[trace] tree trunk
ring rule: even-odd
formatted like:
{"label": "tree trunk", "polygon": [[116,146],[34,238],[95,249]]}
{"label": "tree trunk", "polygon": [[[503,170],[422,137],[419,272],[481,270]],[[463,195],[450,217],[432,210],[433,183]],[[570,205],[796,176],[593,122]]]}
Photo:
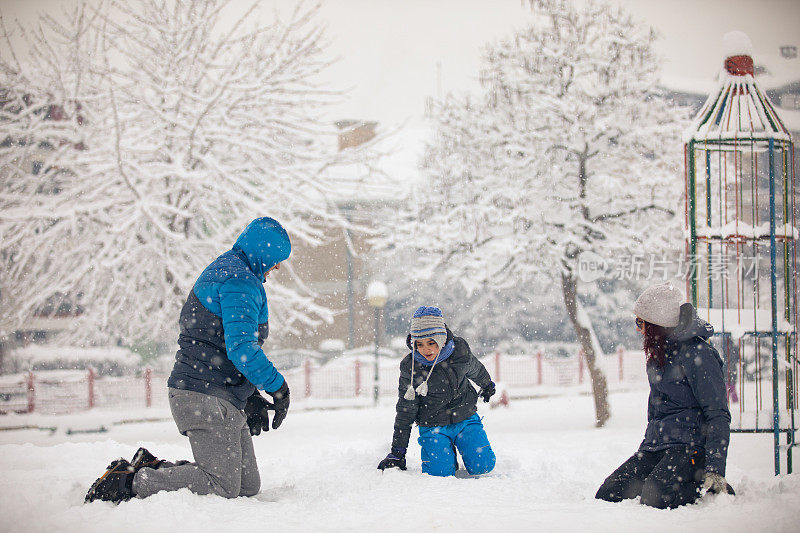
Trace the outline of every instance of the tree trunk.
{"label": "tree trunk", "polygon": [[610,407],[608,401],[608,391],[606,378],[603,372],[596,364],[596,355],[592,341],[592,333],[579,319],[577,295],[577,282],[573,276],[562,273],[562,290],[566,309],[582,348],[591,380],[596,412],[596,427],[602,427],[610,417]]}

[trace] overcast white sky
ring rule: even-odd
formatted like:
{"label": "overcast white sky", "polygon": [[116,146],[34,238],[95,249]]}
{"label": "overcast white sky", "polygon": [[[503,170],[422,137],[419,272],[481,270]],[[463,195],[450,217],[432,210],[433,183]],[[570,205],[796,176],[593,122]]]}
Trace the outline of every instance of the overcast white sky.
{"label": "overcast white sky", "polygon": [[[332,111],[332,118],[348,118],[379,121],[385,125],[421,121],[425,98],[442,92],[476,90],[481,51],[485,43],[508,35],[530,18],[530,10],[522,0],[325,0],[319,18],[327,27],[326,35],[331,42],[331,55],[340,58],[328,74],[336,87],[349,89],[347,98]],[[659,30],[663,37],[657,48],[664,57],[664,75],[670,77],[706,78],[715,76],[722,62],[721,38],[728,30],[739,29],[749,34],[757,54],[777,54],[779,45],[800,43],[800,0],[612,0],[622,3],[636,16]],[[65,0],[0,0],[1,8],[5,16],[18,16],[29,22],[41,10],[55,11]],[[271,20],[276,6],[280,12],[295,4],[292,0],[262,0],[261,18]],[[243,0],[234,0],[234,9],[251,3]],[[442,65],[440,78],[437,65]]]}
{"label": "overcast white sky", "polygon": [[[393,123],[405,119],[415,121],[423,114],[425,98],[440,92],[477,90],[481,52],[486,43],[509,35],[531,18],[530,8],[520,0],[329,0],[323,6],[322,16],[327,21],[333,52],[342,58],[333,68],[331,74],[338,83],[352,88],[349,100],[341,106],[343,116]],[[745,31],[751,38],[756,53],[778,53],[779,46],[785,44],[800,45],[800,0],[615,0],[627,7],[636,17],[653,26],[663,35],[657,49],[664,58],[664,76],[697,78],[714,77],[722,65],[722,35],[733,29]],[[437,63],[441,64],[441,84],[437,79]],[[286,4],[284,0],[275,0],[271,3]]]}

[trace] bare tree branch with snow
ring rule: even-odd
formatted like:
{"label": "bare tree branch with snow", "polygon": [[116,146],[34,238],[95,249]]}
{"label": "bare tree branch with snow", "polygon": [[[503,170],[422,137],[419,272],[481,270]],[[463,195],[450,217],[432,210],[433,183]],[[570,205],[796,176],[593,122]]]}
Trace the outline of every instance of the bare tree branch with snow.
{"label": "bare tree branch with snow", "polygon": [[[322,28],[314,20],[319,6],[299,6],[286,18],[266,27],[253,21],[257,2],[232,22],[222,14],[242,6],[227,0],[135,0],[101,5],[79,5],[65,18],[44,17],[36,30],[21,29],[28,51],[2,54],[0,85],[2,89],[0,203],[3,329],[18,328],[36,314],[53,307],[53,295],[61,295],[82,309],[72,340],[133,342],[173,340],[180,305],[197,275],[213,257],[230,248],[238,234],[252,218],[268,215],[280,220],[296,243],[321,244],[326,228],[347,225],[329,198],[337,187],[325,171],[337,162],[334,127],[322,122],[319,111],[337,95],[319,84],[319,75],[328,65]],[[313,294],[271,282],[271,318],[281,326],[274,331],[293,332],[331,318],[333,312],[315,303]],[[38,173],[31,172],[31,160],[36,162]]]}
{"label": "bare tree branch with snow", "polygon": [[532,3],[538,21],[486,49],[481,80],[485,92],[480,100],[451,96],[431,106],[436,135],[424,161],[430,180],[417,190],[412,214],[392,227],[409,229],[389,236],[380,245],[423,257],[426,276],[461,281],[467,291],[504,289],[543,278],[560,285],[564,305],[584,353],[593,383],[597,425],[602,427],[610,416],[606,380],[598,359],[602,353],[590,320],[579,299],[578,261],[582,253],[592,252],[607,258],[672,244],[669,229],[680,209],[679,134],[685,122],[685,110],[673,108],[658,96],[656,88],[658,63],[651,46],[656,36],[621,10],[604,3],[587,2],[582,8],[561,0],[539,0]]}

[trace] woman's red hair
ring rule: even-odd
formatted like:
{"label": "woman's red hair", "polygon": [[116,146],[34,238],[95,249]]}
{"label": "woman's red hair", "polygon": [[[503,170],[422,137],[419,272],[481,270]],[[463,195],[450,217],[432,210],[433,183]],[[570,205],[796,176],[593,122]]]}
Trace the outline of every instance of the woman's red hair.
{"label": "woman's red hair", "polygon": [[670,329],[644,321],[644,333],[643,346],[646,356],[647,365],[653,364],[658,367],[663,367],[666,361],[666,338],[670,331]]}

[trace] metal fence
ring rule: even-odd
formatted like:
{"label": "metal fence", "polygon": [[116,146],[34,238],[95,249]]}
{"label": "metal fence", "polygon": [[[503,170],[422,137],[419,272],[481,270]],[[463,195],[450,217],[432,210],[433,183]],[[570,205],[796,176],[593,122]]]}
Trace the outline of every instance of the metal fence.
{"label": "metal fence", "polygon": [[150,368],[143,370],[142,375],[119,377],[98,376],[92,368],[86,371],[69,370],[59,371],[42,371],[0,376],[0,414],[17,413],[32,413],[61,414],[78,412],[96,407],[149,407],[153,405],[164,405],[167,401],[166,376],[156,376]]}
{"label": "metal fence", "polygon": [[[94,371],[42,371],[0,376],[0,413],[70,413],[95,408],[136,408],[167,404],[167,376],[158,374],[147,367],[140,375],[123,377],[100,376]],[[532,355],[508,355],[497,353],[480,359],[495,381],[503,384],[510,397],[524,396],[556,388],[588,386],[589,376],[581,352],[569,357],[553,356],[538,352]],[[296,400],[370,400],[374,396],[376,363],[373,357],[339,357],[323,365],[307,358],[300,366],[282,370]],[[610,384],[639,383],[647,382],[642,351],[620,351],[602,357],[600,361]],[[398,391],[399,359],[381,357],[378,362],[378,390],[381,397],[395,397]]]}

